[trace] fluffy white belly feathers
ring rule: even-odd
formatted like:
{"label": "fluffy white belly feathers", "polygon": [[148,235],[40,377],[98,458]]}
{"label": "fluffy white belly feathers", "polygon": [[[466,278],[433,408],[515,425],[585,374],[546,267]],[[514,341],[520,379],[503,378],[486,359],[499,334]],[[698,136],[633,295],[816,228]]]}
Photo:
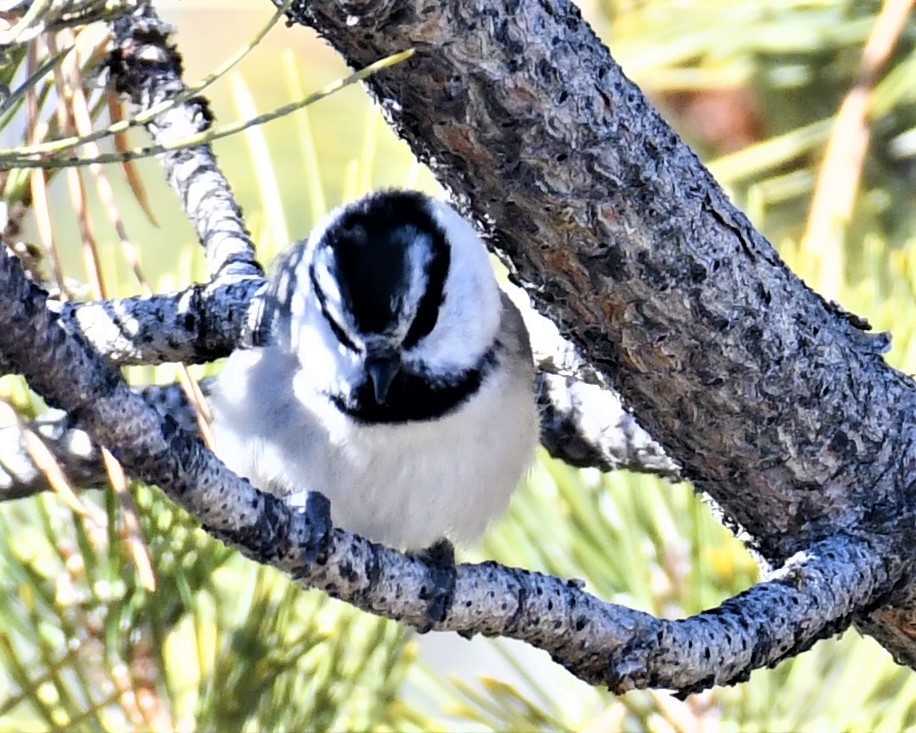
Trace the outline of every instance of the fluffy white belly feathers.
{"label": "fluffy white belly feathers", "polygon": [[421,549],[443,538],[471,543],[503,509],[530,462],[538,433],[533,366],[527,335],[519,312],[498,289],[483,246],[470,225],[448,207],[418,193],[390,191],[372,195],[333,212],[304,243],[297,243],[283,256],[269,286],[254,347],[238,350],[228,359],[212,398],[216,451],[229,467],[263,490],[290,496],[311,489],[329,497],[334,524],[367,538],[404,549]]}

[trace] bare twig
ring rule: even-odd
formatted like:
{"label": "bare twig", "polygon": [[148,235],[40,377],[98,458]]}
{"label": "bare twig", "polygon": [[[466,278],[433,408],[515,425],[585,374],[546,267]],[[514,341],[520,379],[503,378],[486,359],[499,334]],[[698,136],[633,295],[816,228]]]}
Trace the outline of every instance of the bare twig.
{"label": "bare twig", "polygon": [[[212,280],[260,277],[264,274],[255,257],[254,246],[244,226],[241,212],[232,195],[229,184],[219,169],[208,145],[161,152],[157,158],[164,168],[169,182],[179,195],[183,208],[194,225],[205,249],[208,270]],[[116,91],[128,94],[135,105],[146,110],[183,95],[186,89],[181,77],[181,59],[167,40],[172,29],[158,18],[147,3],[136,12],[113,22],[114,48],[109,60],[110,84]],[[156,144],[190,137],[209,128],[212,117],[204,97],[193,97],[156,115],[146,126]]]}

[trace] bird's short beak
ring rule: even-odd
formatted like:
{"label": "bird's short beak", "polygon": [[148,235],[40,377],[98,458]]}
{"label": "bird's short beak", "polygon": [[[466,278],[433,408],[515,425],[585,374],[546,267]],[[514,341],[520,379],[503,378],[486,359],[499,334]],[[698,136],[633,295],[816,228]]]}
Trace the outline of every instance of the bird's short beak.
{"label": "bird's short beak", "polygon": [[399,356],[391,351],[385,350],[376,352],[370,352],[366,359],[366,370],[372,383],[376,404],[381,405],[386,402],[387,394],[392,381],[401,367]]}

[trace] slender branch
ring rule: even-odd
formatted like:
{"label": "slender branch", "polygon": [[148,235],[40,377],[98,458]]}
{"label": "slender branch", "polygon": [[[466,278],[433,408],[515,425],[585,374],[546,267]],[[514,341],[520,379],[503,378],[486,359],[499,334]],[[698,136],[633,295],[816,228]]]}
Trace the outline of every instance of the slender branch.
{"label": "slender branch", "polygon": [[113,365],[156,364],[168,362],[204,363],[227,356],[239,341],[246,329],[249,310],[257,292],[265,281],[259,276],[240,279],[224,277],[209,285],[193,285],[178,293],[95,302],[66,303],[60,312],[67,327],[81,334],[101,354]]}
{"label": "slender branch", "polygon": [[[48,310],[45,292],[27,280],[17,259],[3,251],[0,264],[0,352],[48,402],[73,415],[93,439],[106,446],[134,477],[159,485],[171,499],[199,518],[207,530],[258,562],[273,564],[303,583],[321,589],[360,608],[422,628],[428,623],[428,596],[440,569],[330,527],[330,504],[319,494],[310,494],[305,511],[296,512],[278,498],[259,492],[230,471],[197,439],[128,388],[118,373],[74,334],[61,327],[58,315]],[[554,659],[585,681],[609,685],[616,690],[674,682],[686,692],[743,678],[756,665],[772,662],[846,626],[853,611],[871,602],[877,592],[899,578],[901,567],[880,563],[878,550],[883,550],[879,536],[865,540],[840,536],[827,541],[790,565],[784,574],[715,610],[679,624],[658,620],[644,613],[602,602],[582,590],[579,583],[488,563],[457,567],[453,599],[434,629],[516,637],[548,651]]]}
{"label": "slender branch", "polygon": [[592,467],[606,472],[623,469],[638,473],[653,474],[666,479],[677,480],[681,478],[679,466],[666,455],[663,449],[638,423],[635,417],[625,409],[619,397],[613,391],[567,377],[542,372],[538,374],[537,385],[541,424],[541,443],[553,457],[579,468]]}
{"label": "slender branch", "polygon": [[[205,247],[207,265],[212,281],[227,278],[261,277],[264,273],[255,258],[253,242],[245,228],[240,210],[209,146],[201,145],[162,153],[156,156],[165,170],[168,181],[179,195],[183,207]],[[144,2],[135,13],[115,20],[112,25],[114,47],[109,58],[110,87],[119,92],[128,94],[135,105],[146,111],[187,91],[181,77],[182,60],[167,38],[173,29],[158,18],[149,4]],[[155,143],[162,144],[187,138],[208,128],[213,118],[205,99],[199,95],[158,114],[146,126]]]}
{"label": "slender branch", "polygon": [[773,665],[808,649],[818,640],[843,632],[848,626],[852,615],[875,603],[883,588],[891,588],[900,578],[901,567],[886,564],[883,559],[883,550],[891,544],[886,537],[838,535],[813,545],[810,549],[795,556],[770,578],[711,610],[683,620],[659,620],[634,637],[612,665],[612,687],[619,690],[650,686],[677,689],[682,697],[715,685],[745,682],[753,669]]}

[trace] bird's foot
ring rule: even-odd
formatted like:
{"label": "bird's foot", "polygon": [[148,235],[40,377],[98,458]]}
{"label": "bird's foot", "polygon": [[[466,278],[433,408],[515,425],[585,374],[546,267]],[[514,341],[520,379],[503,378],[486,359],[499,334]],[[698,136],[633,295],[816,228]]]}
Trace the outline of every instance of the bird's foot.
{"label": "bird's foot", "polygon": [[457,576],[454,549],[452,543],[444,538],[435,542],[428,548],[411,553],[411,555],[426,562],[430,566],[431,587],[425,587],[420,597],[428,602],[426,622],[418,629],[419,633],[426,633],[432,629],[436,623],[441,622],[453,604]]}

